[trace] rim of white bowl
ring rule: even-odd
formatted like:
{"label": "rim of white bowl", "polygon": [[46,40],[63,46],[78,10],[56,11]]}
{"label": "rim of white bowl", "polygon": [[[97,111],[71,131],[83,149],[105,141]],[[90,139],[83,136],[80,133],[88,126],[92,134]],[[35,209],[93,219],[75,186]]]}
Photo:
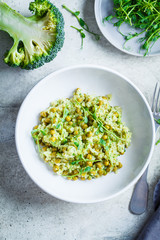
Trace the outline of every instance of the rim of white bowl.
{"label": "rim of white bowl", "polygon": [[[84,64],[81,65],[76,65],[60,69],[48,75],[37,83],[29,92],[26,96],[21,105],[18,113],[16,122],[15,131],[15,139],[17,152],[20,160],[25,170],[30,177],[36,185],[38,185],[43,191],[56,198],[67,202],[78,203],[95,203],[104,201],[115,197],[121,194],[127,190],[136,183],[141,176],[142,176],[150,162],[153,153],[155,141],[155,128],[154,119],[152,114],[151,109],[146,99],[141,91],[127,78],[114,70],[108,68],[104,66],[95,65],[91,64],[87,64],[83,65]],[[114,74],[122,78],[132,86],[139,94],[143,100],[149,112],[151,120],[152,130],[152,142],[150,150],[147,161],[146,162],[139,174],[125,187],[117,192],[106,197],[101,198],[96,200],[96,199],[84,201],[73,200],[65,197],[62,197],[57,194],[53,194],[52,192],[48,191],[44,188],[37,182],[35,177],[30,174],[25,167],[24,162],[25,162],[21,153],[19,145],[18,136],[18,129],[21,113],[22,112],[24,103],[27,101],[27,98],[37,86],[39,86],[49,79],[48,78],[59,74],[63,72],[72,70],[80,68],[78,69],[83,68],[82,69],[86,68],[103,70]]]}
{"label": "rim of white bowl", "polygon": [[[135,52],[136,53],[128,51],[123,48],[123,47],[124,46],[120,47],[113,43],[110,37],[109,38],[109,34],[107,37],[105,36],[103,28],[100,22],[100,18],[99,7],[102,0],[95,0],[94,7],[95,16],[97,24],[101,32],[105,38],[106,39],[107,39],[110,44],[111,42],[111,45],[123,52],[130,55],[139,57],[143,57],[145,56],[143,54],[139,54]],[[144,57],[146,58],[146,57],[150,57],[159,56],[160,54],[160,53],[152,53]]]}

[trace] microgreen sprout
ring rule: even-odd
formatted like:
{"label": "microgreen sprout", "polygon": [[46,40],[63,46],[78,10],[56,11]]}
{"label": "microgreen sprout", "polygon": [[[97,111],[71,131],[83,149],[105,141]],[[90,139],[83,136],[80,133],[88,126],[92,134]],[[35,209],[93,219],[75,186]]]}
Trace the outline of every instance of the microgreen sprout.
{"label": "microgreen sprout", "polygon": [[[130,40],[136,37],[138,37],[144,33],[146,35],[138,39],[138,41],[141,44],[139,48],[145,50],[144,56],[146,56],[153,46],[156,41],[160,38],[160,6],[159,1],[150,1],[142,0],[136,1],[128,0],[124,1],[120,0],[113,0],[114,4],[114,14],[110,15],[103,19],[103,22],[108,21],[109,21],[115,25],[113,26],[117,26],[119,31],[126,41],[125,43]],[[132,33],[124,34],[120,31],[120,27],[123,23],[127,23],[128,24],[136,29],[140,29],[139,33],[136,32]],[[114,24],[111,20],[115,18],[117,20]]]}
{"label": "microgreen sprout", "polygon": [[[93,112],[90,112],[88,108],[84,107],[76,100],[75,99],[75,104],[76,102],[79,106],[80,105],[84,112],[87,111],[97,123],[100,127],[101,125],[101,129],[102,127],[104,131],[105,131],[115,139],[123,141],[124,140],[125,142],[125,139],[118,137],[114,132],[109,130],[106,128],[101,120],[97,118],[96,113],[97,112],[91,113]],[[97,133],[98,135],[98,132]]]}
{"label": "microgreen sprout", "polygon": [[80,33],[82,41],[81,44],[81,48],[83,48],[83,40],[85,37],[85,35],[83,31],[84,30],[89,33],[93,35],[97,41],[100,40],[100,35],[91,31],[88,25],[83,19],[79,17],[80,13],[80,11],[75,11],[75,12],[71,10],[67,7],[64,5],[62,5],[63,8],[69,12],[74,16],[75,16],[78,22],[81,27],[81,29],[75,28],[77,27],[71,26],[71,27],[75,29]]}
{"label": "microgreen sprout", "polygon": [[83,31],[83,29],[79,29],[73,26],[71,26],[71,27],[79,32],[81,36],[81,50],[83,47],[83,39],[86,37]]}

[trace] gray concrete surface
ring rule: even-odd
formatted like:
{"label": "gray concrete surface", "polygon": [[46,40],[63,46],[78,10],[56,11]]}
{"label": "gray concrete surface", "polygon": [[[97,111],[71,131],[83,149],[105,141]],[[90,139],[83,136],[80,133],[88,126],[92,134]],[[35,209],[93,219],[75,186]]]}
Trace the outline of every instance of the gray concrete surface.
{"label": "gray concrete surface", "polygon": [[[90,35],[86,34],[86,38],[84,41],[84,49],[80,51],[80,45],[81,41],[78,33],[74,30],[70,28],[70,25],[78,26],[76,20],[68,13],[62,10],[65,20],[66,40],[62,51],[60,52],[55,60],[36,70],[32,71],[26,71],[9,67],[3,63],[2,58],[6,48],[7,50],[12,43],[8,35],[4,32],[0,32],[0,133],[0,234],[0,240],[53,240],[131,240],[135,239],[144,224],[153,211],[153,207],[152,198],[154,186],[160,177],[160,146],[156,146],[149,169],[148,181],[150,190],[148,208],[147,212],[139,216],[132,215],[128,210],[128,206],[133,188],[119,196],[111,200],[95,204],[74,204],[61,201],[50,196],[44,192],[34,184],[24,170],[16,153],[14,138],[14,133],[16,117],[21,103],[29,91],[37,82],[50,73],[63,67],[78,64],[95,64],[107,66],[121,73],[130,79],[144,94],[150,103],[155,82],[160,80],[160,56],[145,58],[134,57],[123,53],[116,49],[102,36],[99,42],[95,41]],[[54,2],[61,10],[61,4],[66,3],[66,5],[74,9],[80,10],[84,18],[94,32],[100,33],[95,21],[94,12],[94,0],[76,0],[72,1],[66,0],[55,1]],[[28,6],[29,0],[24,1],[20,0],[13,1],[5,0],[8,4],[25,15],[29,15]]]}

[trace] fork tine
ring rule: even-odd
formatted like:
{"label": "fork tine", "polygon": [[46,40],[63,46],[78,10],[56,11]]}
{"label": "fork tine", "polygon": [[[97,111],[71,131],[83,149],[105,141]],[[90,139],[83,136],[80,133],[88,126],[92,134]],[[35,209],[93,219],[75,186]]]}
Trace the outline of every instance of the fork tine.
{"label": "fork tine", "polygon": [[151,107],[153,113],[154,111],[155,113],[155,103],[154,105],[155,101],[155,98],[158,85],[158,83],[157,81],[155,88],[153,96],[152,105],[152,109]]}
{"label": "fork tine", "polygon": [[159,105],[159,99],[160,93],[160,89],[159,87],[158,92],[157,99],[156,100],[155,111],[158,112],[159,112],[159,107],[158,109]]}

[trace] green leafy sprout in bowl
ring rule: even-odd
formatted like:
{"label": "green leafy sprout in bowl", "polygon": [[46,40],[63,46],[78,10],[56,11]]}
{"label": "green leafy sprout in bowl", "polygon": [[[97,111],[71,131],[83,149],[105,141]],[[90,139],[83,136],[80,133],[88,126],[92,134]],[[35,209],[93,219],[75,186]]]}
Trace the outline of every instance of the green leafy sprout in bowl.
{"label": "green leafy sprout in bowl", "polygon": [[[136,37],[140,37],[138,40],[140,44],[140,49],[146,50],[145,51],[144,56],[146,56],[149,52],[155,43],[160,37],[160,2],[158,1],[151,1],[141,0],[137,1],[133,0],[113,0],[114,4],[114,14],[110,15],[103,19],[103,22],[108,21],[112,22],[112,19],[117,18],[115,19],[119,20],[112,24],[117,27],[120,33],[124,38],[126,40],[125,43],[130,40]],[[123,23],[127,23],[128,24],[136,29],[140,29],[141,31],[140,32],[128,33],[127,35],[122,33],[120,29],[120,28]],[[143,38],[141,35],[144,34]]]}

